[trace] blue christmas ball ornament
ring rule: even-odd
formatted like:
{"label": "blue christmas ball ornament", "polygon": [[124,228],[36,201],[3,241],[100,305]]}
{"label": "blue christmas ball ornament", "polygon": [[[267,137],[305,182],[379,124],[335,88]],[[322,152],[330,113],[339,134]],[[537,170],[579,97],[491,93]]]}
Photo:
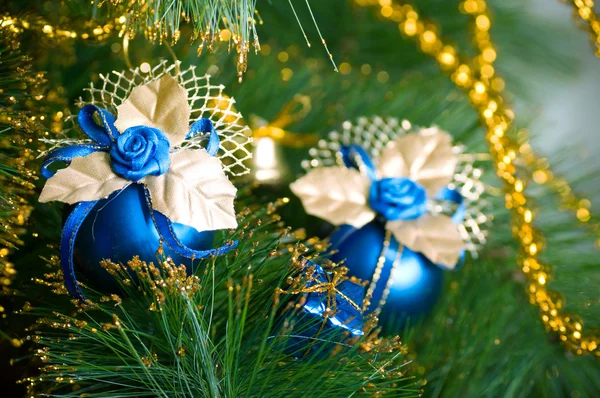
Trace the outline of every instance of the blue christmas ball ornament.
{"label": "blue christmas ball ornament", "polygon": [[[369,282],[366,287],[372,294],[370,305],[366,310],[367,313],[375,311],[384,297],[384,303],[378,316],[382,327],[400,327],[410,320],[421,318],[431,310],[441,293],[444,271],[421,254],[412,251],[406,247],[400,247],[392,237],[389,244],[385,244],[386,233],[383,222],[375,220],[358,229],[347,225],[340,226],[331,236],[332,249],[338,251],[330,258],[336,262],[344,260],[350,275]],[[399,262],[397,257],[400,250]]]}
{"label": "blue christmas ball ornament", "polygon": [[[98,264],[102,260],[109,259],[113,262],[125,264],[136,255],[143,261],[157,263],[157,257],[156,253],[159,248],[159,235],[147,206],[143,186],[134,183],[121,191],[116,191],[107,198],[99,201],[83,222],[77,236],[75,243],[75,258],[76,272],[81,272],[87,276],[87,282],[104,290],[115,291],[119,288],[117,283],[109,273]],[[195,228],[173,222],[174,232],[182,244],[196,250],[211,250],[215,231],[198,232]],[[192,259],[178,255],[163,243],[164,255],[171,258],[178,265],[183,264],[188,268],[188,272],[192,272]]]}

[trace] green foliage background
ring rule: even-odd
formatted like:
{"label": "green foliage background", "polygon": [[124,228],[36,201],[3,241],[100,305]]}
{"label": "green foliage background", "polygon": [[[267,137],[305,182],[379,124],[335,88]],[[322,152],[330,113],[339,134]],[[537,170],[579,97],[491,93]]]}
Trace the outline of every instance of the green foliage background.
{"label": "green foliage background", "polygon": [[[345,61],[352,66],[350,74],[334,73],[302,3],[295,6],[313,45],[307,48],[287,2],[258,1],[257,6],[264,23],[257,28],[263,48],[262,54],[249,56],[249,70],[238,84],[234,59],[223,44],[212,54],[196,55],[196,46],[183,40],[172,48],[184,65],[194,65],[213,74],[215,81],[227,85],[227,93],[236,99],[238,109],[247,117],[254,114],[271,121],[296,93],[310,95],[313,109],[307,116],[287,128],[299,134],[313,132],[324,136],[343,122],[366,114],[405,118],[418,125],[438,124],[467,146],[469,152],[485,152],[484,131],[462,92],[458,91],[428,56],[418,52],[414,43],[401,37],[395,25],[382,21],[372,9],[357,8],[348,0],[311,1],[318,25],[338,65]],[[490,228],[490,241],[479,259],[468,259],[463,269],[447,274],[443,296],[431,316],[406,330],[387,331],[401,334],[411,353],[410,374],[424,380],[423,391],[426,396],[553,396],[592,397],[600,394],[600,366],[595,358],[572,356],[543,327],[536,309],[529,304],[515,258],[515,248],[501,194],[489,196],[494,220]],[[532,99],[531,73],[541,75],[549,84],[578,72],[571,62],[567,42],[578,39],[544,21],[535,20],[523,11],[523,1],[489,1],[493,14],[492,39],[498,50],[498,74],[506,78],[507,90],[515,101]],[[550,286],[566,296],[567,309],[584,317],[586,328],[600,327],[597,285],[600,281],[594,233],[575,227],[575,217],[557,212],[558,202],[544,187],[534,186],[530,190],[543,217],[538,220],[547,238],[546,262],[555,265],[555,277]],[[50,92],[72,104],[89,82],[97,79],[100,73],[126,69],[121,40],[116,37],[103,43],[80,42],[57,47],[32,33],[24,44],[34,58],[37,69],[47,71]],[[41,258],[55,253],[60,224],[59,209],[36,205],[29,230],[40,234],[39,238],[26,237],[26,247],[15,256],[19,277],[16,283],[20,295],[8,301],[8,308],[16,309],[24,299],[41,303],[54,297],[51,292],[31,286],[30,278],[47,272]],[[443,35],[469,54],[472,48],[467,17],[458,12],[458,2],[439,0],[420,0],[414,4],[425,18],[438,21]],[[71,1],[57,3],[5,4],[3,8],[14,13],[35,12],[57,24],[67,18],[80,22],[89,19],[93,12],[88,3]],[[286,184],[300,174],[300,160],[306,157],[307,148],[279,148],[284,179],[280,184],[262,188],[259,203],[290,194]],[[153,45],[140,37],[130,42],[130,60],[135,65],[171,58],[164,46]],[[296,228],[306,227],[309,235],[319,233],[312,219],[304,215],[298,201],[293,200],[281,210],[284,222]],[[574,186],[594,199],[597,195],[593,175],[579,174]],[[564,154],[547,154],[566,170],[576,167],[575,157]],[[27,321],[13,318],[1,327],[14,337]],[[533,119],[533,114],[517,113],[518,126],[527,127]],[[490,164],[485,165],[487,183],[498,186]],[[7,356],[28,356],[28,345],[18,351],[7,351]],[[95,12],[99,21],[108,17],[106,7]],[[284,67],[294,72],[289,82],[282,79]],[[48,103],[47,111],[64,109],[62,104]],[[370,64],[372,71],[368,75],[360,71],[363,64]],[[286,63],[277,59],[280,52],[289,54]],[[389,79],[377,79],[385,71]],[[34,372],[29,365],[22,372]]]}

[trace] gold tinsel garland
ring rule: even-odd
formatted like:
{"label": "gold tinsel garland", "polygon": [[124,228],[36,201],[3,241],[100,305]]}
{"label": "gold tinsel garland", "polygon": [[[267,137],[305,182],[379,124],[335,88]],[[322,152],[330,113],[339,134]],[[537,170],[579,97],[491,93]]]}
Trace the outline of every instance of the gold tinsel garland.
{"label": "gold tinsel garland", "polygon": [[86,40],[103,41],[109,38],[116,31],[122,34],[124,31],[125,17],[119,17],[102,25],[91,21],[80,24],[69,23],[68,25],[54,25],[50,23],[45,19],[39,16],[26,14],[19,17],[7,14],[3,14],[0,18],[0,26],[7,29],[16,34],[26,31],[35,31],[50,40],[55,41],[78,39]]}
{"label": "gold tinsel garland", "polygon": [[573,8],[574,19],[583,30],[589,32],[592,45],[596,56],[600,58],[600,21],[598,16],[594,9],[594,0],[560,0],[566,3],[569,3]]}
{"label": "gold tinsel garland", "polygon": [[[44,80],[43,74],[33,72],[31,68],[31,59],[20,52],[20,31],[3,19],[4,23],[0,23],[0,47],[2,51],[2,61],[0,69],[0,127],[2,134],[0,141],[0,149],[2,153],[0,169],[0,292],[5,294],[10,292],[10,286],[16,271],[9,258],[10,252],[22,243],[19,236],[24,232],[24,226],[31,210],[26,197],[33,193],[32,181],[36,175],[26,168],[26,163],[34,156],[28,147],[35,135],[43,133],[43,127],[38,124],[39,119],[26,111],[28,103],[43,98],[39,93]],[[0,313],[5,311],[0,304]]]}
{"label": "gold tinsel garland", "polygon": [[[482,0],[465,0],[460,3],[461,11],[473,17],[475,42],[480,54],[468,62],[462,62],[456,47],[445,42],[440,38],[437,25],[423,21],[413,6],[388,0],[354,0],[358,6],[377,6],[382,17],[397,24],[401,34],[416,41],[421,51],[434,57],[443,70],[450,75],[452,81],[467,93],[472,105],[477,111],[487,132],[486,137],[498,177],[503,181],[506,207],[511,210],[513,234],[520,244],[518,262],[526,277],[530,302],[540,309],[542,321],[547,329],[556,333],[568,349],[577,354],[590,353],[600,357],[598,346],[600,339],[598,331],[584,329],[583,322],[576,316],[566,314],[563,309],[563,300],[558,293],[548,289],[547,285],[551,278],[551,267],[541,262],[539,257],[544,247],[543,233],[532,226],[535,216],[529,197],[525,193],[526,181],[518,176],[515,162],[520,155],[521,146],[507,134],[512,128],[514,115],[501,93],[504,88],[504,81],[496,76],[493,64],[496,58],[496,52],[490,42],[489,31],[491,24],[486,2]],[[532,170],[534,175],[539,170]]]}

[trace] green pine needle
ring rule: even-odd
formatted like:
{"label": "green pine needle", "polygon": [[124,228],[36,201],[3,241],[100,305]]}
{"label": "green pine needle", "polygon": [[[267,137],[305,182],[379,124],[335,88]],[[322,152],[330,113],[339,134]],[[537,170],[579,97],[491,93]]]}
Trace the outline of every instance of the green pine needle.
{"label": "green pine needle", "polygon": [[[126,397],[132,396],[185,397],[263,397],[267,396],[312,397],[344,397],[376,393],[395,396],[416,396],[418,392],[412,377],[406,376],[407,364],[405,352],[396,339],[380,340],[373,335],[362,344],[349,344],[338,335],[324,332],[312,338],[306,332],[312,324],[295,307],[301,297],[277,293],[275,288],[286,286],[288,277],[298,273],[298,254],[310,255],[312,250],[294,246],[294,239],[284,231],[270,207],[255,208],[239,221],[241,226],[233,235],[241,242],[236,252],[199,262],[195,276],[187,277],[184,271],[165,261],[161,269],[133,260],[130,264],[134,278],[121,266],[107,262],[105,266],[122,285],[123,295],[103,296],[93,293],[94,304],[75,315],[59,314],[54,307],[33,309],[33,313],[44,320],[35,337],[39,344],[38,355],[44,364],[41,375],[30,381],[33,391],[50,396]],[[315,340],[319,344],[316,351],[307,356],[303,355]],[[297,339],[291,344],[293,335],[307,335],[304,339]]]}

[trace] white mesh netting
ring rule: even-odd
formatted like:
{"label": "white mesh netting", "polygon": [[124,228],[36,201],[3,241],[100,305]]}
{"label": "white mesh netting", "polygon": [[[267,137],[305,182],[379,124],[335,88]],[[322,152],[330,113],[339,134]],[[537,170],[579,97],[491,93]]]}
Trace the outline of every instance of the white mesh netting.
{"label": "white mesh netting", "polygon": [[[342,130],[329,132],[328,139],[321,139],[315,147],[309,150],[310,159],[303,160],[301,166],[307,171],[316,167],[325,167],[335,165],[345,165],[338,152],[343,145],[359,145],[367,150],[375,163],[381,151],[388,143],[405,134],[419,131],[409,121],[392,118],[385,119],[377,117],[359,117],[355,123],[347,121],[342,124]],[[455,146],[454,149],[459,159],[455,172],[454,179],[448,187],[458,190],[465,199],[466,211],[464,220],[458,227],[466,248],[475,258],[478,251],[487,239],[487,232],[486,227],[490,218],[486,215],[488,206],[487,200],[481,197],[485,189],[485,185],[480,179],[483,171],[473,166],[477,156],[464,153],[464,146]],[[447,202],[439,201],[431,201],[428,206],[429,211],[434,214],[451,212],[454,207]]]}
{"label": "white mesh netting", "polygon": [[[250,130],[244,122],[241,114],[234,109],[235,100],[225,95],[223,85],[210,85],[210,75],[197,75],[195,65],[185,70],[180,70],[180,62],[172,63],[163,60],[146,74],[138,68],[120,72],[114,71],[108,75],[100,75],[100,82],[97,86],[90,82],[90,87],[86,89],[87,95],[79,98],[76,105],[80,108],[87,104],[94,104],[104,108],[116,115],[117,107],[127,98],[134,87],[148,83],[158,79],[165,74],[171,74],[188,91],[188,103],[191,110],[190,125],[201,117],[210,118],[220,138],[220,147],[217,155],[224,165],[225,171],[235,177],[249,173],[249,168],[244,164],[252,157],[249,146],[252,140]],[[47,150],[42,151],[38,157],[46,156],[52,149],[85,143],[90,143],[89,139],[58,138],[60,139],[40,139],[49,146]],[[172,150],[203,148],[208,137],[208,133],[188,138],[178,147]],[[77,115],[69,115],[65,120],[70,127],[65,130],[65,135],[74,128],[77,128]]]}

